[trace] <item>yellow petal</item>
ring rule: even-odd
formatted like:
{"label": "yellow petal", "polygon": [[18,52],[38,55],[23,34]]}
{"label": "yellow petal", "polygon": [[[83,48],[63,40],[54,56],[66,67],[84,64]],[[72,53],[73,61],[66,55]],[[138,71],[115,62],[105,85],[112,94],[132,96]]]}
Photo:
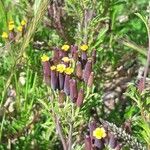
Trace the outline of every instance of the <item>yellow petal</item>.
{"label": "yellow petal", "polygon": [[49,57],[48,56],[44,54],[41,58],[42,62],[45,62],[49,60]]}
{"label": "yellow petal", "polygon": [[9,31],[12,31],[14,29],[15,25],[13,24],[9,24],[8,27]]}
{"label": "yellow petal", "polygon": [[93,132],[93,136],[98,139],[102,139],[102,138],[106,137],[106,133],[104,128],[96,128]]}
{"label": "yellow petal", "polygon": [[62,60],[67,63],[68,62],[70,61],[70,58],[66,57],[63,57]]}
{"label": "yellow petal", "polygon": [[22,32],[23,28],[21,25],[19,26],[18,26],[17,30],[18,28],[18,31]]}
{"label": "yellow petal", "polygon": [[61,73],[63,73],[65,71],[66,67],[64,64],[58,64],[57,67],[57,71]]}
{"label": "yellow petal", "polygon": [[70,47],[69,45],[63,45],[61,49],[65,51],[68,51]]}
{"label": "yellow petal", "polygon": [[80,48],[82,51],[86,51],[88,49],[88,45],[82,44],[84,45],[80,46]]}
{"label": "yellow petal", "polygon": [[68,75],[72,74],[73,72],[73,68],[68,67],[68,68],[65,69],[65,73]]}
{"label": "yellow petal", "polygon": [[22,26],[26,25],[26,21],[24,20],[22,20],[21,23]]}
{"label": "yellow petal", "polygon": [[52,65],[50,69],[52,70],[56,70],[56,66],[53,65],[53,67]]}
{"label": "yellow petal", "polygon": [[8,38],[8,34],[5,32],[2,33],[2,38],[7,39]]}

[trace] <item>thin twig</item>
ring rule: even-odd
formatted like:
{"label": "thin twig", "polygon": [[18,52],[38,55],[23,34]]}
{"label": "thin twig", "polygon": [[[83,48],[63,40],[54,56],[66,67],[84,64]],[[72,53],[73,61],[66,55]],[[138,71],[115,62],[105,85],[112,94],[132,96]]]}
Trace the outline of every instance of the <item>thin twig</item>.
{"label": "thin twig", "polygon": [[59,119],[59,117],[57,116],[55,112],[53,103],[55,98],[55,93],[51,91],[49,91],[51,95],[51,101],[52,105],[51,109],[53,117],[53,119],[56,125],[56,129],[58,133],[63,146],[63,149],[66,150],[67,150],[67,145],[65,140],[65,136],[63,134]]}
{"label": "thin twig", "polygon": [[59,119],[57,116],[58,115],[55,115],[56,123],[56,127],[59,135],[62,143],[63,145],[63,149],[66,150],[67,150],[67,147],[66,142],[64,138],[60,124]]}
{"label": "thin twig", "polygon": [[147,61],[145,67],[143,81],[143,86],[145,90],[145,85],[146,79],[148,72],[150,61],[150,31],[148,34],[148,52]]}

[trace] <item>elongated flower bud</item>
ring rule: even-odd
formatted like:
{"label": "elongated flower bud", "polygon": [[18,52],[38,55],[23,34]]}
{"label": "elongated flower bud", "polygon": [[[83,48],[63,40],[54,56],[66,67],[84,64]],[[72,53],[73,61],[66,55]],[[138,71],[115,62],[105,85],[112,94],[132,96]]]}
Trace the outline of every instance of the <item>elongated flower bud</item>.
{"label": "elongated flower bud", "polygon": [[71,48],[71,54],[73,57],[74,53],[76,53],[78,49],[78,46],[74,45],[72,45]]}
{"label": "elongated flower bud", "polygon": [[83,51],[81,54],[81,59],[83,60],[87,60],[87,52]]}
{"label": "elongated flower bud", "polygon": [[90,136],[86,135],[85,140],[84,139],[85,145],[84,150],[92,150],[92,145]]}
{"label": "elongated flower bud", "polygon": [[58,74],[59,78],[59,88],[60,90],[64,89],[64,80],[65,78],[63,73],[60,73]]}
{"label": "elongated flower bud", "polygon": [[78,52],[77,51],[73,53],[73,57],[74,61],[77,61],[78,59]]}
{"label": "elongated flower bud", "polygon": [[44,61],[46,62],[42,62],[43,68],[43,70],[44,76],[50,76],[50,65],[49,61]]}
{"label": "elongated flower bud", "polygon": [[94,135],[93,137],[93,132],[96,128],[97,126],[95,121],[91,121],[88,126],[89,128],[91,140],[95,139]]}
{"label": "elongated flower bud", "polygon": [[65,100],[65,94],[63,90],[62,89],[59,93],[59,98],[58,99],[60,108],[61,107],[63,107],[63,104]]}
{"label": "elongated flower bud", "polygon": [[94,78],[94,72],[91,72],[89,77],[87,85],[91,88],[93,86]]}
{"label": "elongated flower bud", "polygon": [[50,85],[50,68],[49,57],[48,56],[44,54],[41,58],[42,63],[43,67],[44,81],[45,79],[46,84]]}
{"label": "elongated flower bud", "polygon": [[51,70],[51,87],[54,91],[55,90],[58,88],[58,77],[56,71],[57,70]]}
{"label": "elongated flower bud", "polygon": [[9,40],[11,41],[15,41],[15,33],[13,29],[9,34]]}
{"label": "elongated flower bud", "polygon": [[76,80],[72,79],[68,82],[70,82],[70,97],[72,101],[72,102],[76,102],[78,94],[77,88],[77,84]]}
{"label": "elongated flower bud", "polygon": [[82,68],[85,68],[85,66],[87,62],[87,53],[83,51],[81,54],[81,58]]}
{"label": "elongated flower bud", "polygon": [[79,93],[78,91],[78,96],[76,104],[78,107],[81,107],[83,103],[84,98],[84,94],[83,89],[80,89]]}
{"label": "elongated flower bud", "polygon": [[55,59],[59,59],[59,48],[54,48],[54,54],[53,58]]}
{"label": "elongated flower bud", "polygon": [[103,150],[105,146],[104,144],[105,144],[103,139],[99,140],[100,139],[95,139],[94,144],[94,146],[100,149],[101,150]]}
{"label": "elongated flower bud", "polygon": [[70,95],[70,82],[69,84],[70,79],[70,75],[65,74],[67,75],[65,75],[64,88],[64,93],[65,91],[66,95]]}
{"label": "elongated flower bud", "polygon": [[113,135],[111,133],[109,141],[109,145],[113,150],[117,145],[117,138]]}
{"label": "elongated flower bud", "polygon": [[90,60],[88,60],[85,66],[85,68],[83,72],[83,78],[86,83],[88,83],[88,80],[90,75],[92,71],[92,61]]}
{"label": "elongated flower bud", "polygon": [[76,65],[76,74],[79,79],[83,78],[82,77],[82,66],[81,62],[78,61]]}
{"label": "elongated flower bud", "polygon": [[95,48],[92,52],[92,57],[93,63],[96,63],[96,52]]}
{"label": "elongated flower bud", "polygon": [[59,50],[59,57],[60,59],[64,57],[67,57],[67,51]]}

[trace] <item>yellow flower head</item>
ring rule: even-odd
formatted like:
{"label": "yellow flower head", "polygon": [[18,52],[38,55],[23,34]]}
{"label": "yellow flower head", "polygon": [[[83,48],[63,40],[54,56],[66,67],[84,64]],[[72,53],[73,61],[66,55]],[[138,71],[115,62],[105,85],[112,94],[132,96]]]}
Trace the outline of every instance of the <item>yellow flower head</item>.
{"label": "yellow flower head", "polygon": [[18,26],[17,30],[20,32],[22,32],[23,28],[21,25],[19,26]]}
{"label": "yellow flower head", "polygon": [[68,67],[65,69],[65,73],[68,75],[72,74],[73,72],[73,68]]}
{"label": "yellow flower head", "polygon": [[8,23],[8,25],[14,25],[14,21],[12,20],[11,19]]}
{"label": "yellow flower head", "polygon": [[26,25],[26,21],[24,20],[22,20],[21,23],[22,26],[25,26]]}
{"label": "yellow flower head", "polygon": [[67,63],[67,61],[68,63],[71,59],[67,57],[63,57],[62,60]]}
{"label": "yellow flower head", "polygon": [[64,64],[58,64],[57,67],[57,71],[61,73],[63,73],[65,71],[66,67]]}
{"label": "yellow flower head", "polygon": [[102,138],[106,137],[106,133],[104,128],[102,127],[100,128],[96,128],[93,132],[93,136],[98,139],[102,139]]}
{"label": "yellow flower head", "polygon": [[9,38],[8,37],[8,34],[5,32],[2,33],[2,38],[5,39]]}
{"label": "yellow flower head", "polygon": [[56,65],[55,67],[54,65],[49,68],[52,70],[56,70]]}
{"label": "yellow flower head", "polygon": [[47,55],[43,54],[43,56],[41,58],[42,62],[45,62],[49,60],[49,57]]}
{"label": "yellow flower head", "polygon": [[67,51],[69,50],[70,46],[68,45],[63,45],[61,48],[62,50]]}
{"label": "yellow flower head", "polygon": [[82,44],[84,45],[80,46],[80,49],[83,51],[87,51],[88,47],[88,45]]}
{"label": "yellow flower head", "polygon": [[9,24],[8,27],[9,31],[12,31],[14,29],[15,25],[13,24]]}

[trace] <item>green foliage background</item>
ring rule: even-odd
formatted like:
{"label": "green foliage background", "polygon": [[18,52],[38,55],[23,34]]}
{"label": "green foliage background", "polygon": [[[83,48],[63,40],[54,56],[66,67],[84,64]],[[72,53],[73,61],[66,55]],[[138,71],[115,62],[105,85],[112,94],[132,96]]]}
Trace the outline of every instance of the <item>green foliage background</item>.
{"label": "green foliage background", "polygon": [[[38,149],[43,150],[47,149],[54,150],[62,148],[60,141],[56,133],[55,125],[50,111],[51,104],[49,100],[49,90],[43,82],[41,61],[40,58],[43,53],[47,53],[50,57],[52,55],[51,48],[57,46],[61,46],[65,43],[79,45],[86,42],[90,47],[89,52],[96,48],[97,52],[97,62],[94,69],[96,82],[90,96],[88,98],[88,103],[85,104],[81,110],[82,113],[75,119],[75,130],[74,137],[77,137],[78,128],[81,124],[86,126],[91,116],[91,109],[96,108],[98,112],[99,117],[115,124],[120,127],[126,119],[132,119],[133,136],[137,137],[140,141],[146,145],[150,140],[149,122],[143,121],[140,114],[140,108],[145,109],[146,113],[149,114],[149,93],[144,94],[144,99],[146,99],[147,104],[142,102],[139,107],[135,105],[138,101],[140,95],[136,95],[136,91],[133,86],[127,90],[127,98],[128,104],[124,110],[120,110],[121,106],[119,105],[108,115],[103,112],[103,103],[102,96],[104,92],[103,89],[103,85],[105,81],[105,73],[103,73],[103,69],[111,66],[115,72],[123,57],[123,56],[133,54],[134,58],[138,62],[138,66],[142,66],[146,61],[148,40],[146,27],[140,18],[134,13],[139,13],[147,19],[148,17],[148,0],[70,0],[66,0],[59,3],[63,11],[61,21],[64,28],[64,35],[59,32],[54,26],[48,27],[47,21],[50,25],[52,20],[48,17],[47,11],[37,23],[29,41],[18,64],[16,64],[16,58],[20,55],[20,51],[27,37],[20,39],[17,44],[9,43],[5,43],[1,37],[0,40],[0,98],[1,102],[0,115],[0,143],[0,149],[9,149],[9,147],[16,150],[25,149]],[[12,19],[15,21],[15,25],[18,26],[21,20],[25,19],[29,20],[28,25],[30,25],[35,17],[41,14],[37,14],[39,8],[42,1],[40,0],[0,0],[0,35],[4,31],[8,31],[7,22]],[[8,80],[13,70],[13,73],[10,84],[16,92],[15,102],[14,106],[15,110],[12,112],[5,110],[4,105],[8,97],[8,90],[6,90]],[[84,15],[86,9],[94,12],[94,17],[89,20],[85,26],[84,21]],[[24,73],[25,81],[24,85],[20,84],[19,77],[22,72]],[[67,115],[66,113],[70,106],[67,106],[62,115],[64,119],[63,124],[67,124],[65,118]],[[83,141],[78,145],[74,145],[74,149],[77,150],[83,149]],[[35,47],[34,45],[37,41],[45,43],[40,47]],[[131,64],[132,60],[124,61],[127,66]],[[67,127],[64,127],[64,131],[68,133]],[[30,129],[25,128],[31,123]],[[34,121],[32,120],[36,115],[38,116]],[[135,77],[133,77],[131,82],[135,81]],[[26,28],[28,33],[30,28]],[[13,69],[14,64],[16,65]]]}

